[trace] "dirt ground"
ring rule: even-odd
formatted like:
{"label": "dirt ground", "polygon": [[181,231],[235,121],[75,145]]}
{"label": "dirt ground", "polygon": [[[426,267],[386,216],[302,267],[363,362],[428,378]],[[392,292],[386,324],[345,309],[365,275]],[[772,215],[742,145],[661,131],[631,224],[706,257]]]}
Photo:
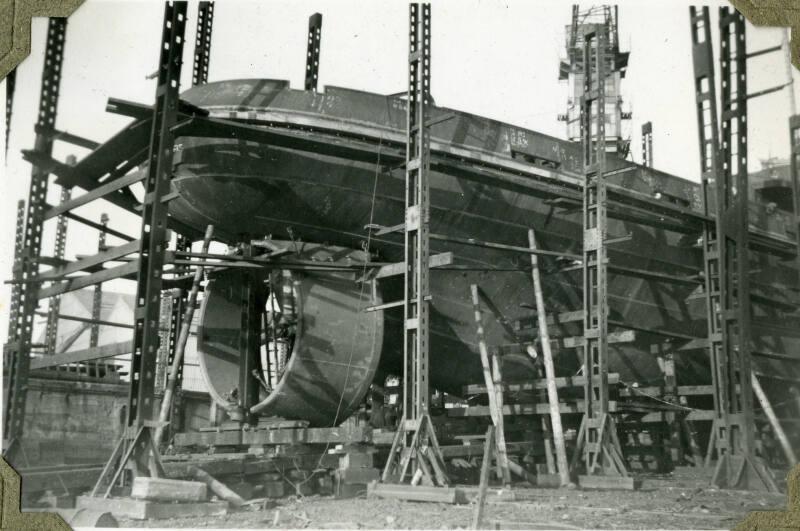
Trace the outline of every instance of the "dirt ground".
{"label": "dirt ground", "polygon": [[[574,529],[731,529],[749,512],[755,510],[785,510],[786,499],[784,494],[721,490],[710,487],[708,481],[658,478],[644,480],[639,491],[590,491],[561,489],[517,488],[504,492],[492,488],[485,508],[483,528]],[[120,527],[234,528],[386,529],[451,529],[468,528],[471,524],[475,504],[457,505],[406,502],[397,500],[369,499],[364,496],[340,500],[324,496],[290,497],[231,511],[223,516],[143,521],[121,520]]]}

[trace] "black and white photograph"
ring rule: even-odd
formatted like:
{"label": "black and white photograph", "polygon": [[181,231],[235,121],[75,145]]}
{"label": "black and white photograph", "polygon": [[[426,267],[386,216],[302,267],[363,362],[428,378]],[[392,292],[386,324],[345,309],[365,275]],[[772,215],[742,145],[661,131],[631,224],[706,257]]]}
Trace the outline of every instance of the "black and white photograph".
{"label": "black and white photograph", "polygon": [[791,27],[754,25],[740,0],[624,0],[608,5],[559,1],[223,0],[211,1],[85,0],[68,16],[36,16],[31,21],[30,54],[0,82],[6,97],[0,185],[0,339],[3,343],[2,456],[20,477],[22,514],[58,513],[69,528],[368,529],[732,529],[754,511],[786,511],[790,471],[800,476],[800,93]]}

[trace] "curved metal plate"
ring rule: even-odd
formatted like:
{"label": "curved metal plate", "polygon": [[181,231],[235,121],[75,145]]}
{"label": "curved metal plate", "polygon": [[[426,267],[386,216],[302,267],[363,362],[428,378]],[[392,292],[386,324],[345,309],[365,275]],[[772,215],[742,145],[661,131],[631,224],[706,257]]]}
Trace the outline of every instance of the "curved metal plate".
{"label": "curved metal plate", "polygon": [[[282,377],[273,391],[251,411],[262,415],[306,420],[315,426],[334,426],[345,420],[360,404],[373,380],[380,358],[380,351],[383,340],[383,318],[380,312],[363,312],[365,308],[381,301],[369,284],[359,285],[348,275],[315,272],[304,274],[297,283],[298,328],[293,350]],[[230,392],[238,386],[240,317],[239,277],[234,271],[217,275],[209,283],[201,309],[200,324],[198,331],[198,352],[203,375],[214,401],[228,407]]]}

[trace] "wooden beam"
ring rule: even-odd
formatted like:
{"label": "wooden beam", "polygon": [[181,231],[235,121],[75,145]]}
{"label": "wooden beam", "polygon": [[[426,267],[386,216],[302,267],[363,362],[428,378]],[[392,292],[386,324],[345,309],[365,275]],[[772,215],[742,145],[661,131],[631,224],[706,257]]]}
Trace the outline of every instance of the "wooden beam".
{"label": "wooden beam", "polygon": [[52,355],[44,357],[32,359],[30,365],[31,370],[42,369],[67,364],[112,357],[130,353],[132,350],[132,341],[124,341],[81,350]]}
{"label": "wooden beam", "polygon": [[368,486],[368,497],[374,497],[390,499],[397,499],[409,501],[457,504],[466,504],[467,502],[465,493],[462,489],[450,487],[440,487],[416,485],[416,486],[399,484],[379,483],[370,483]]}
{"label": "wooden beam", "polygon": [[[400,275],[404,274],[405,266],[405,262],[392,263],[394,264],[385,265],[379,268],[375,277],[377,279]],[[446,252],[430,256],[429,261],[429,268],[435,268],[453,264],[454,256],[452,252]]]}
{"label": "wooden beam", "polygon": [[[608,344],[621,343],[628,343],[636,340],[636,335],[634,331],[628,330],[624,330],[626,331],[612,332],[608,334]],[[573,337],[569,337],[563,338],[563,342],[564,348],[575,348],[582,347],[585,343],[585,338],[581,336],[577,336]]]}
{"label": "wooden beam", "polygon": [[481,529],[483,517],[484,507],[488,485],[491,462],[491,451],[493,444],[493,426],[489,425],[485,437],[483,459],[481,467],[479,487],[479,491],[473,514],[473,518],[472,529]]}
{"label": "wooden beam", "polygon": [[[503,415],[544,415],[550,412],[549,404],[545,403],[537,404],[509,404],[503,406]],[[492,415],[489,406],[471,406],[463,408],[447,408],[447,415],[451,417],[464,417],[483,416],[488,417]],[[577,400],[573,402],[564,402],[560,403],[560,411],[564,414],[583,413],[585,406],[584,400]],[[617,403],[613,401],[609,401],[609,411],[614,413],[617,409]]]}
{"label": "wooden beam", "polygon": [[[503,390],[509,392],[531,391],[538,390],[545,390],[547,386],[546,379],[537,379],[529,382],[518,384],[503,384]],[[587,379],[583,376],[572,376],[568,377],[558,377],[554,378],[557,388],[574,387],[583,387]],[[486,386],[481,384],[471,384],[463,387],[463,392],[467,395],[482,394],[487,392]],[[619,383],[619,373],[608,373],[608,381],[611,386]]]}
{"label": "wooden beam", "polygon": [[520,253],[525,254],[533,254],[543,256],[547,256],[580,260],[582,256],[565,252],[542,250],[533,250],[528,247],[517,246],[491,242],[482,241],[471,238],[462,238],[451,236],[431,233],[429,238],[437,240],[446,241],[466,245]]}
{"label": "wooden beam", "polygon": [[792,467],[797,464],[797,458],[791,444],[773,408],[756,375],[751,373],[752,388],[772,428],[775,435],[782,447],[788,463]]}
{"label": "wooden beam", "polygon": [[[548,401],[550,408],[550,418],[557,457],[558,469],[562,487],[568,485],[570,481],[562,423],[560,411],[555,372],[548,328],[546,311],[538,266],[538,258],[535,254],[531,254],[532,276],[532,282],[534,287],[536,308],[539,328],[540,343],[542,348],[545,372]],[[531,250],[536,250],[537,246],[534,229],[530,229],[528,233]]]}

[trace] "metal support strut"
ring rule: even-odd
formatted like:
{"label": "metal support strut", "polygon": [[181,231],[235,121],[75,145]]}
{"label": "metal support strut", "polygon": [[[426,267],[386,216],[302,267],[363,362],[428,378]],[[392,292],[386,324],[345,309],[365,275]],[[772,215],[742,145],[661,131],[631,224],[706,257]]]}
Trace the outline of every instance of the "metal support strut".
{"label": "metal support strut", "polygon": [[198,10],[196,36],[193,67],[192,86],[202,85],[207,83],[210,60],[211,40],[213,24],[214,2],[208,1],[200,1]]}
{"label": "metal support strut", "polygon": [[165,6],[158,78],[149,152],[148,176],[145,180],[145,202],[143,207],[138,280],[137,285],[133,346],[128,407],[127,430],[111,457],[91,494],[108,496],[129,460],[133,462],[135,474],[160,475],[160,457],[153,438],[154,418],[154,398],[157,357],[160,340],[160,304],[163,268],[167,243],[167,204],[161,200],[169,191],[172,169],[172,157],[174,140],[172,129],[176,122],[187,6],[187,2],[169,2]]}
{"label": "metal support strut", "polygon": [[[49,300],[45,340],[45,354],[51,355],[56,353],[58,333],[58,316],[60,312],[60,296],[56,296]],[[63,260],[65,256],[66,244],[66,239],[68,223],[66,216],[60,215],[57,219],[57,224],[55,237],[54,256],[57,260]],[[71,188],[65,186],[61,188],[60,201],[62,204],[70,200],[71,196]]]}
{"label": "metal support strut", "polygon": [[403,482],[407,472],[411,472],[411,484],[424,483],[445,486],[448,482],[442,457],[429,413],[430,390],[429,385],[429,256],[430,197],[429,192],[430,141],[427,123],[428,108],[430,104],[431,28],[431,4],[418,4],[410,4],[409,76],[407,116],[406,192],[405,238],[404,355],[403,416],[382,476],[382,481]]}
{"label": "metal support strut", "polygon": [[[584,182],[583,219],[584,234],[583,249],[583,283],[584,329],[583,364],[586,381],[584,389],[585,411],[580,430],[577,450],[582,449],[586,474],[590,477],[600,474],[625,478],[622,483],[633,485],[633,481],[628,476],[614,419],[610,413],[608,375],[608,302],[607,298],[608,262],[606,245],[607,229],[607,193],[604,173],[606,169],[605,108],[605,82],[608,65],[606,26],[598,25],[595,30],[585,36],[583,55],[584,75],[584,87],[581,99],[581,124]],[[581,482],[590,481],[584,477]]]}
{"label": "metal support strut", "polygon": [[641,144],[642,142],[642,165],[648,167],[653,167],[653,149],[652,126],[652,122],[647,122],[642,125]]}
{"label": "metal support strut", "polygon": [[5,150],[6,158],[7,156],[10,142],[11,128],[11,124],[13,112],[13,104],[16,81],[16,68],[8,73],[6,77],[6,96],[5,119],[6,129]]}
{"label": "metal support strut", "polygon": [[[40,283],[32,281],[38,274],[49,174],[47,170],[34,166],[32,171],[24,232],[19,262],[15,268],[13,278],[19,289],[15,294],[18,298],[10,303],[17,311],[12,322],[4,357],[7,363],[5,372],[6,380],[4,422],[5,454],[10,458],[14,447],[22,437],[29,369],[34,316],[38,305],[37,293]],[[41,89],[34,151],[48,158],[52,153],[56,114],[60,84],[66,24],[66,18],[51,18],[49,22]]]}
{"label": "metal support strut", "polygon": [[310,91],[317,91],[318,83],[319,65],[322,23],[322,15],[318,12],[309,17],[308,34],[308,40],[305,77],[305,90]]}

